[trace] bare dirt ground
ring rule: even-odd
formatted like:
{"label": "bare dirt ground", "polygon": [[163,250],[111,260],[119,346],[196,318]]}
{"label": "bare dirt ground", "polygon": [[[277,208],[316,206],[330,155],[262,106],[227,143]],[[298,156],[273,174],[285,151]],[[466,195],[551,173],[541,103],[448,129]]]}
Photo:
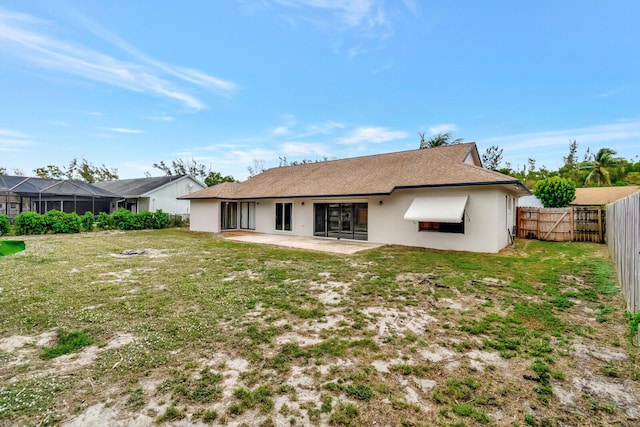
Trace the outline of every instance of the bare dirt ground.
{"label": "bare dirt ground", "polygon": [[[55,344],[57,327],[31,334],[6,334],[0,338],[0,373],[6,394],[12,385],[27,384],[10,399],[32,398],[40,392],[58,396],[37,413],[0,418],[0,425],[145,426],[161,424],[174,426],[411,425],[558,425],[640,425],[640,382],[637,349],[631,346],[619,294],[592,301],[571,296],[572,304],[553,312],[563,324],[563,333],[545,333],[540,318],[532,317],[531,329],[509,348],[513,331],[524,321],[515,319],[514,310],[541,306],[548,297],[531,289],[523,293],[508,287],[509,280],[482,276],[445,284],[447,275],[458,281],[459,274],[431,268],[427,271],[398,271],[384,287],[372,287],[384,272],[375,268],[380,262],[362,258],[340,260],[352,270],[346,275],[331,269],[292,274],[275,287],[297,290],[277,302],[263,296],[245,305],[241,317],[232,313],[216,317],[215,328],[220,338],[205,345],[181,345],[153,354],[147,319],[137,319],[134,326],[112,319],[100,326],[100,339],[80,351],[44,361],[39,356],[43,348]],[[300,262],[262,260],[248,268],[244,264],[214,272],[210,266],[214,262],[204,249],[198,253],[203,262],[192,265],[186,284],[163,281],[162,264],[178,256],[181,251],[147,247],[138,253],[102,252],[83,265],[68,265],[68,279],[81,275],[89,289],[110,289],[110,299],[84,299],[75,316],[99,325],[115,308],[152,295],[176,298],[188,291],[170,292],[215,273],[220,286],[255,286]],[[162,309],[145,302],[144,310],[162,322],[199,315],[198,288],[193,299],[182,299],[172,318],[161,317]],[[214,398],[198,401],[196,385],[209,371],[219,375]],[[563,275],[561,291],[573,296],[590,286],[588,277]],[[243,402],[240,390],[256,391],[261,387],[269,390],[268,395]],[[548,372],[531,369],[537,361],[548,368]],[[258,270],[267,262],[268,272]]]}

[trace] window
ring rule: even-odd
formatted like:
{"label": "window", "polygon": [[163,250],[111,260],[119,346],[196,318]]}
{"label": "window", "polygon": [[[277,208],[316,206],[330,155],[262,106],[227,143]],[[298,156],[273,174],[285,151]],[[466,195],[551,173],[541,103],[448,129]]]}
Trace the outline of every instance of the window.
{"label": "window", "polygon": [[427,222],[419,221],[419,231],[427,231],[449,233],[453,233],[464,234],[464,219],[462,222],[458,223],[431,222]]}
{"label": "window", "polygon": [[276,209],[275,214],[275,229],[282,231],[292,231],[292,217],[293,203],[289,202],[285,203],[276,203],[275,205]]}

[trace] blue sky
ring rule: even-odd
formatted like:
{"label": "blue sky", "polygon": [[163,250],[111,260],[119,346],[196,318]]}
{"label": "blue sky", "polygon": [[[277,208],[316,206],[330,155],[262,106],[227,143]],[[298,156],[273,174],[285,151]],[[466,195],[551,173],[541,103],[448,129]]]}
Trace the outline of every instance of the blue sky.
{"label": "blue sky", "polygon": [[622,156],[637,161],[640,149],[640,3],[636,0],[597,1],[593,0],[514,1],[322,0],[111,1],[1,0],[0,5],[0,166],[31,174],[35,168],[52,164],[64,167],[73,157],[119,169],[121,179],[162,174],[151,164],[178,158],[192,159],[243,180],[256,159],[268,167],[277,166],[284,155],[289,160],[349,157],[418,148],[420,131],[430,135],[451,130],[454,137],[476,142],[481,153],[492,144],[504,149],[504,160],[521,169],[529,157],[550,168],[559,167],[572,137],[578,140],[580,156],[588,148],[612,147]]}

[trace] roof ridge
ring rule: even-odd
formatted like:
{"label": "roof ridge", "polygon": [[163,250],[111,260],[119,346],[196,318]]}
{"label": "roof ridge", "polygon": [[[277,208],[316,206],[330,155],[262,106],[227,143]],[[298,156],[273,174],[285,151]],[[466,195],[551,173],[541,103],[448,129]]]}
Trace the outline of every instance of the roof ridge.
{"label": "roof ridge", "polygon": [[[425,150],[444,149],[449,149],[455,147],[470,145],[476,146],[476,144],[473,140],[468,142],[465,142],[453,144],[449,144],[435,147],[420,148],[398,151],[382,153],[370,154],[360,156],[330,159],[305,163],[300,163],[292,165],[280,166],[276,166],[264,170],[263,172],[285,168],[313,165],[321,163],[341,162],[371,158],[381,156],[386,156],[399,155],[414,152],[424,152]],[[253,177],[260,175],[261,174],[255,175]]]}

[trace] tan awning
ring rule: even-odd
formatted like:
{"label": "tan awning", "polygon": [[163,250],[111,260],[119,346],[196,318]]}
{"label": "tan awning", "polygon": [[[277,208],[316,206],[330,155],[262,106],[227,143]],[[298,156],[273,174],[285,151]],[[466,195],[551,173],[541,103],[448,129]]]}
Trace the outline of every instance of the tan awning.
{"label": "tan awning", "polygon": [[419,197],[414,199],[409,208],[404,215],[404,219],[410,221],[438,222],[447,223],[458,223],[462,222],[465,208],[468,200],[468,196],[461,196]]}

